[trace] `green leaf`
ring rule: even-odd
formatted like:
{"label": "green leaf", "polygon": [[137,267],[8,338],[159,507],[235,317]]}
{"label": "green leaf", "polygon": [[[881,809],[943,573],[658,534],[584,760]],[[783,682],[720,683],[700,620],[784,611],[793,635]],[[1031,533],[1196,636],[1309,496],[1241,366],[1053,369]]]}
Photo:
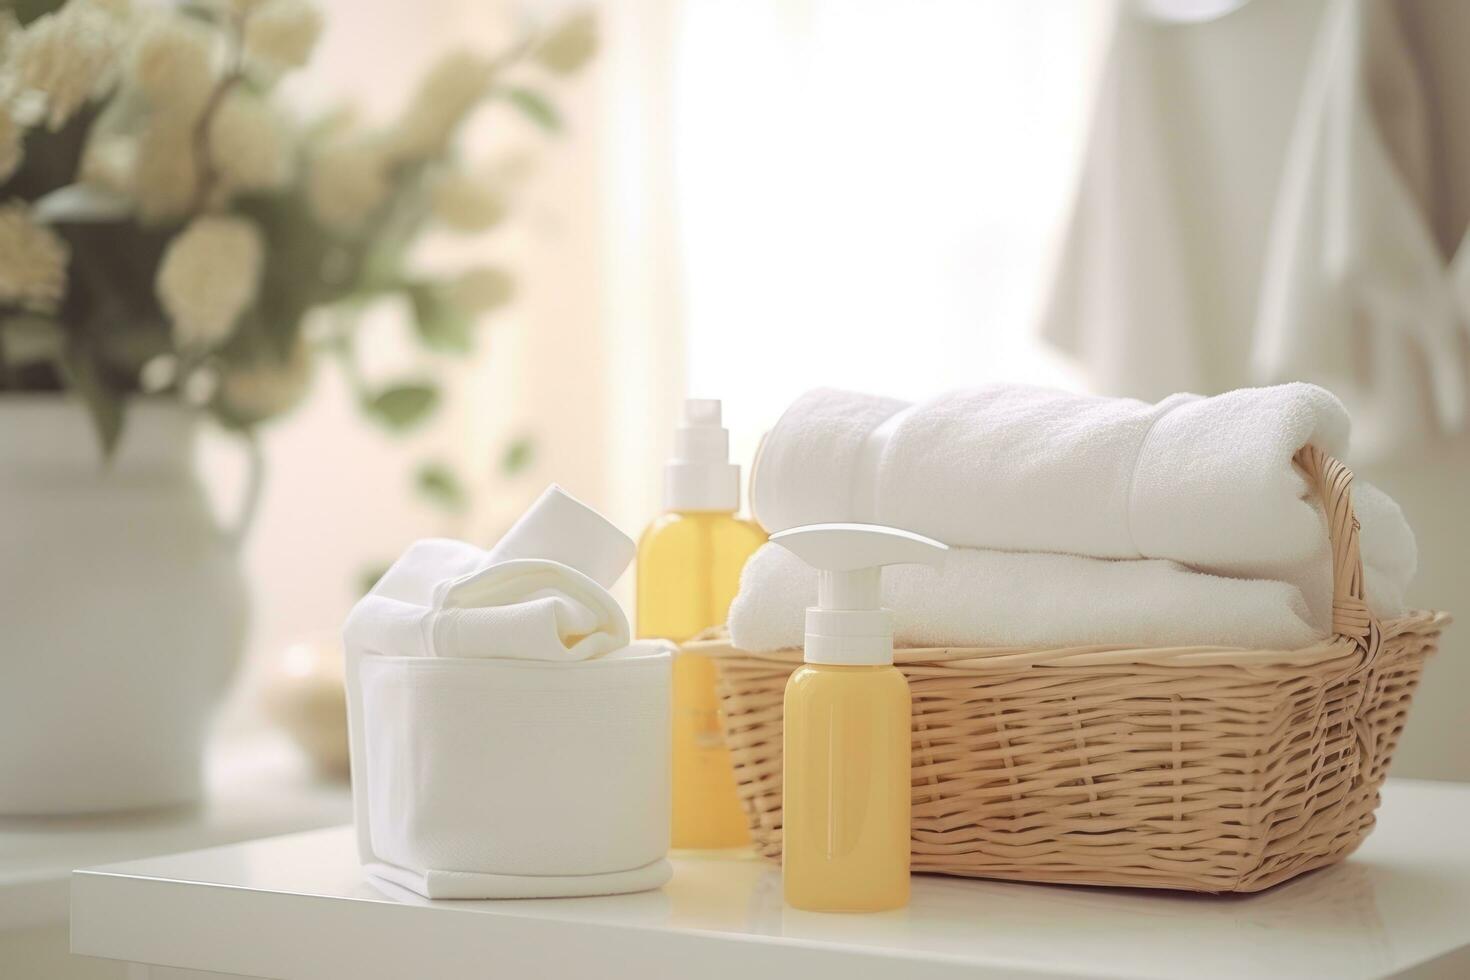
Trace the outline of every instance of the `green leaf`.
{"label": "green leaf", "polygon": [[507,476],[512,476],[526,469],[534,459],[534,443],[528,438],[523,437],[512,442],[506,449],[501,460],[501,471]]}
{"label": "green leaf", "polygon": [[63,351],[63,370],[69,387],[83,400],[98,437],[104,459],[110,459],[116,447],[122,429],[124,406],[122,393],[108,385],[91,351],[77,344],[67,344]]}
{"label": "green leaf", "polygon": [[385,575],[390,566],[382,564],[368,567],[359,572],[358,581],[358,588],[360,593],[365,595],[373,589],[381,578]]}
{"label": "green leaf", "polygon": [[373,396],[366,402],[365,407],[374,418],[390,429],[396,431],[406,430],[422,422],[438,404],[439,389],[430,383],[408,383],[390,387]]}
{"label": "green leaf", "polygon": [[504,97],[530,120],[549,132],[558,132],[563,125],[559,112],[546,98],[534,90],[523,87],[512,87],[504,90]]}
{"label": "green leaf", "polygon": [[577,71],[590,61],[597,51],[598,43],[598,27],[595,13],[589,9],[583,9],[572,14],[548,33],[532,52],[532,58],[547,70],[559,75],[568,75]]}
{"label": "green leaf", "polygon": [[475,319],[449,299],[443,287],[428,283],[418,283],[408,286],[407,293],[413,310],[416,332],[425,345],[432,349],[449,353],[468,353],[472,347],[472,329]]}
{"label": "green leaf", "polygon": [[415,484],[418,490],[433,503],[447,511],[462,511],[467,503],[467,495],[462,483],[453,471],[443,462],[430,462],[422,465],[416,473]]}

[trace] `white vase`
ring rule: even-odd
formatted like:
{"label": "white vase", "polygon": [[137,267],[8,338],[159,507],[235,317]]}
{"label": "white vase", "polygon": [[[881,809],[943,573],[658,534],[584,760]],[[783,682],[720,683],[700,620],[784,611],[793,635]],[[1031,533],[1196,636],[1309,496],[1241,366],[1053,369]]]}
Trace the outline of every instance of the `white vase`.
{"label": "white vase", "polygon": [[141,400],[131,402],[115,457],[104,463],[88,418],[78,402],[54,395],[0,396],[0,815],[98,812],[185,803],[200,796],[203,747],[209,722],[240,655],[247,615],[247,593],[237,557],[238,535],[218,528],[194,468],[194,417],[174,404]]}

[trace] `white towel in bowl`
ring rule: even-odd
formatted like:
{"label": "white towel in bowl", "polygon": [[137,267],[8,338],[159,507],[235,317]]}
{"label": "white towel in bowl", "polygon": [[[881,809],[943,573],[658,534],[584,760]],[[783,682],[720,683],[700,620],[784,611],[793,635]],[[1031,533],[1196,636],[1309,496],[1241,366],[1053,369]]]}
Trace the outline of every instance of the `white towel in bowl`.
{"label": "white towel in bowl", "polygon": [[631,631],[625,614],[607,590],[579,571],[558,562],[535,559],[493,561],[491,553],[459,540],[430,539],[413,543],[351,612],[344,629],[346,645],[365,654],[461,658],[497,658],[523,660],[578,661],[600,656],[628,645]]}
{"label": "white towel in bowl", "polygon": [[562,661],[577,661],[601,656],[629,644],[630,630],[625,613],[608,592],[633,558],[634,542],[599,514],[552,483],[492,549],[486,550],[456,539],[426,539],[413,543],[351,612],[344,630],[348,646],[367,654]]}
{"label": "white towel in bowl", "polygon": [[[763,443],[752,475],[752,509],[768,532],[809,523],[848,521],[888,524],[928,535],[953,546],[1135,559],[1162,558],[1222,576],[1288,582],[1303,592],[1314,622],[1325,622],[1330,608],[1331,574],[1325,518],[1315,492],[1291,460],[1308,443],[1339,457],[1347,448],[1350,421],[1338,400],[1316,385],[1288,384],[1209,397],[1179,393],[1156,404],[1013,385],[997,385],[954,391],[916,405],[862,394],[819,388],[790,405]],[[1360,482],[1353,489],[1370,596],[1397,610],[1417,560],[1413,536],[1393,500]]]}
{"label": "white towel in bowl", "polygon": [[[884,569],[883,605],[893,612],[895,644],[910,647],[974,646],[987,647],[1115,644],[1134,646],[1221,646],[1289,650],[1307,647],[1330,633],[1330,623],[1315,621],[1299,589],[1281,581],[1226,578],[1198,572],[1165,560],[1115,560],[1066,555],[951,548],[941,569],[902,565]],[[727,621],[734,646],[754,653],[802,646],[805,608],[817,604],[816,572],[784,548],[767,543],[747,563]]]}

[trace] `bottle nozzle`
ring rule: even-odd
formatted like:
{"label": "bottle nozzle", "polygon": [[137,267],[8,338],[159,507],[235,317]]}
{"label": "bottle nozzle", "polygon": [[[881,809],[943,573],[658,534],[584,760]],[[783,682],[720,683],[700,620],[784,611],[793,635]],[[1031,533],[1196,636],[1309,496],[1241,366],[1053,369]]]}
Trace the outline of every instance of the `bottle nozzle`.
{"label": "bottle nozzle", "polygon": [[722,425],[722,404],[717,399],[688,399],[684,402],[680,425],[675,432],[674,454],[666,467],[665,486],[665,505],[671,510],[704,511],[736,511],[739,506],[739,467],[729,462],[729,433]]}
{"label": "bottle nozzle", "polygon": [[683,423],[684,427],[699,426],[705,426],[718,428],[722,426],[722,402],[717,399],[685,399],[683,413]]}
{"label": "bottle nozzle", "polygon": [[892,662],[892,616],[881,607],[881,568],[886,565],[916,563],[939,567],[948,548],[941,542],[904,530],[877,525],[853,524],[819,524],[794,528],[772,535],[770,540],[785,547],[818,570],[818,605],[807,610],[805,656],[808,662],[846,664]]}

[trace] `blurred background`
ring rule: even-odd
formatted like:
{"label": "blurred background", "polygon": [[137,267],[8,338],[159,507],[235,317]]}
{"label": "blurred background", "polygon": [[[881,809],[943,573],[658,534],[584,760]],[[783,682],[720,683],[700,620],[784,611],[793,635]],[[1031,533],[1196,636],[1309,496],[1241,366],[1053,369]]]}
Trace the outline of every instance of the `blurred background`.
{"label": "blurred background", "polygon": [[[748,467],[758,439],[797,394],[823,384],[917,399],[959,385],[1011,380],[1151,399],[1302,378],[1332,387],[1354,412],[1353,470],[1398,498],[1420,540],[1416,606],[1469,611],[1466,400],[1470,198],[1470,6],[1451,0],[921,0],[645,0],[637,3],[237,0],[190,3],[19,0],[0,23],[0,448],[0,620],[6,621],[0,718],[34,719],[39,688],[66,691],[56,711],[100,718],[128,699],[162,744],[180,730],[226,742],[285,729],[324,772],[341,770],[335,634],[352,603],[411,539],[447,534],[487,545],[553,480],[636,534],[660,509],[662,467],[684,397],[722,398],[736,460]],[[1470,781],[1460,693],[1470,681],[1462,631],[1453,628],[1427,674],[1394,774]],[[36,653],[66,642],[119,654],[65,665]],[[40,811],[105,809],[129,799],[117,786],[101,804],[57,793]],[[11,758],[7,777],[46,782],[41,761]],[[166,659],[173,643],[220,648],[185,665]],[[333,796],[310,819],[341,815]]]}
{"label": "blurred background", "polygon": [[[1299,379],[1332,387],[1355,415],[1350,466],[1399,500],[1420,540],[1415,606],[1470,611],[1467,409],[1470,405],[1470,61],[1470,6],[1453,0],[641,0],[637,2],[434,0],[9,0],[0,10],[0,747],[0,947],[64,974],[65,870],[101,861],[348,820],[338,629],[349,608],[410,540],[444,534],[487,545],[553,480],[635,535],[661,510],[662,469],[684,397],[722,398],[735,460],[748,468],[759,438],[799,393],[823,384],[916,399],[958,386],[1005,380],[1150,399]],[[1470,781],[1461,693],[1470,683],[1463,631],[1451,628],[1419,691],[1394,775]],[[209,743],[206,804],[151,818],[84,816],[199,797],[199,754]]]}

